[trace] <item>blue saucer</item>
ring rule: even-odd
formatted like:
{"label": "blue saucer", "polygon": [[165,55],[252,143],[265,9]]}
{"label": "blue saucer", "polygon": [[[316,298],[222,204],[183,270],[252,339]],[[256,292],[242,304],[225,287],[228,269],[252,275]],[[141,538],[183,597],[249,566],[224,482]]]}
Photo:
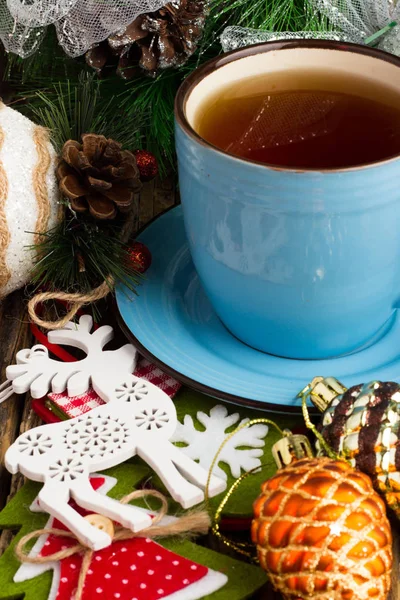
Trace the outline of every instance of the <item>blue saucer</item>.
{"label": "blue saucer", "polygon": [[156,219],[137,238],[148,247],[152,255],[152,264],[143,283],[138,289],[139,296],[134,296],[121,286],[117,291],[117,303],[121,318],[121,325],[131,341],[141,353],[179,380],[193,388],[215,397],[241,405],[278,412],[300,412],[300,403],[295,395],[317,375],[336,377],[347,386],[376,379],[387,381],[400,381],[400,317],[398,311],[392,319],[366,347],[352,354],[332,359],[318,360],[293,360],[265,354],[242,343],[228,332],[214,312],[202,288],[193,265],[186,240],[181,207],[176,207]]}

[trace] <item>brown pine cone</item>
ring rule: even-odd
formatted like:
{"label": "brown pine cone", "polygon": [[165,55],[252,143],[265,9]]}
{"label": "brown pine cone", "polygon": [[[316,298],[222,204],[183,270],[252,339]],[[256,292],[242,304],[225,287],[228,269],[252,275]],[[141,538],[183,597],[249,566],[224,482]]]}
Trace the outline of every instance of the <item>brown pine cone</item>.
{"label": "brown pine cone", "polygon": [[94,69],[99,77],[105,77],[109,74],[116,72],[123,79],[128,80],[137,75],[143,72],[139,65],[139,61],[141,54],[140,48],[134,44],[130,44],[125,47],[114,49],[110,47],[108,40],[106,40],[96,45],[86,52],[85,58],[88,65]]}
{"label": "brown pine cone", "polygon": [[206,17],[207,0],[182,0],[178,2],[171,2],[157,11],[140,15],[121,33],[112,36],[86,53],[86,62],[99,73],[116,63],[117,72],[122,78],[129,79],[138,73],[138,67],[153,75],[160,69],[179,66],[185,62],[194,52],[201,37]]}
{"label": "brown pine cone", "polygon": [[140,191],[141,187],[139,172],[134,155],[130,152],[121,149],[121,144],[111,139],[106,139],[103,135],[85,134],[82,138],[82,143],[70,140],[65,143],[57,170],[60,192],[70,201],[71,209],[79,213],[89,212],[92,216],[98,219],[114,219],[118,212],[124,213],[128,212],[136,192]]}

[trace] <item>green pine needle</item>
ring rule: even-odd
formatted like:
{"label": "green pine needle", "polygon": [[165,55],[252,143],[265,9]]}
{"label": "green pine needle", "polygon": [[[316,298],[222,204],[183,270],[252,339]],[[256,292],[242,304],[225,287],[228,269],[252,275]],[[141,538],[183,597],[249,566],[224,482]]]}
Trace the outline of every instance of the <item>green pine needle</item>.
{"label": "green pine needle", "polygon": [[140,281],[140,276],[129,259],[129,247],[120,240],[120,228],[113,224],[99,224],[95,221],[77,219],[69,215],[58,225],[42,235],[42,241],[33,247],[37,254],[37,260],[32,273],[31,281],[37,287],[44,287],[52,291],[60,291],[86,293],[101,284],[109,275],[117,282],[123,283],[131,292],[135,293],[135,287]]}
{"label": "green pine needle", "polygon": [[168,167],[174,163],[175,153],[171,140],[174,124],[174,100],[176,91],[182,79],[182,73],[178,70],[168,70],[161,74],[155,79],[143,77],[133,81],[125,93],[121,95],[120,106],[129,119],[137,112],[142,115],[147,115],[147,122],[142,131],[144,139],[146,139],[146,148],[155,154],[161,169],[161,175],[165,175]]}
{"label": "green pine needle", "polygon": [[67,140],[80,140],[83,133],[94,133],[114,139],[130,150],[138,148],[140,144],[141,132],[148,123],[148,115],[144,115],[146,111],[139,106],[133,111],[126,113],[122,102],[115,96],[104,99],[102,93],[103,82],[97,80],[93,74],[81,73],[76,84],[69,82],[57,83],[47,92],[36,92],[36,102],[32,102],[31,111],[36,121],[50,130],[56,147],[59,152]]}
{"label": "green pine needle", "polygon": [[[111,276],[117,282],[121,282],[131,291],[135,293],[135,287],[139,282],[139,275],[129,260],[128,248],[120,239],[122,226],[120,222],[100,222],[84,215],[76,216],[67,205],[65,219],[53,229],[43,234],[41,243],[36,246],[37,260],[32,273],[32,283],[38,287],[43,286],[50,290],[61,290],[67,292],[87,293]],[[37,122],[50,129],[55,148],[60,153],[67,139],[81,140],[82,134],[91,132],[115,139],[130,149],[137,148],[141,130],[145,124],[145,120],[138,117],[138,111],[126,115],[114,97],[104,100],[101,93],[102,83],[91,74],[82,73],[74,86],[70,81],[55,84],[48,92],[36,92],[35,97],[39,100],[39,104],[33,104],[31,110]]]}

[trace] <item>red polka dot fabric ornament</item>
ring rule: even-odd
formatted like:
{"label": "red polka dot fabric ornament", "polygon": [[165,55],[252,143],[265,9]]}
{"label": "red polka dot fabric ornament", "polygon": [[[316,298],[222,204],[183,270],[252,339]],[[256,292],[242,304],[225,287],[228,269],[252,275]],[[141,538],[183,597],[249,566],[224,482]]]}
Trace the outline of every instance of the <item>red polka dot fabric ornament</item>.
{"label": "red polka dot fabric ornament", "polygon": [[[85,566],[85,578],[80,600],[161,600],[176,594],[184,600],[203,596],[195,593],[197,583],[212,592],[223,586],[227,580],[225,575],[167,549],[149,538],[143,537],[135,537],[130,539],[115,541],[106,548],[90,553],[90,564]],[[31,578],[50,568],[54,571],[53,583],[47,600],[75,600],[80,576],[86,556],[76,552],[58,561],[54,561],[54,555],[76,545],[76,539],[61,535],[62,531],[68,532],[67,528],[57,519],[50,519],[46,527],[57,530],[61,533],[40,536],[31,552],[31,556],[50,557],[48,563],[40,564],[32,564],[26,563],[21,566],[14,581],[23,581]],[[89,513],[71,501],[71,505],[91,523],[107,528],[107,521],[113,529],[113,522],[103,516]],[[112,479],[97,475],[90,478],[92,488],[103,493],[113,484]]]}
{"label": "red polka dot fabric ornament", "polygon": [[[173,553],[148,538],[136,538],[132,540],[114,542],[111,546],[94,554],[86,577],[82,600],[108,599],[131,600],[151,600],[165,597],[193,584],[207,575],[208,568]],[[69,600],[73,598],[78,583],[77,579],[82,565],[82,555],[76,554],[60,561],[60,579],[56,600]],[[63,546],[72,545],[70,538],[49,536],[48,545],[43,548],[41,555],[47,556],[61,550]],[[61,523],[54,523],[57,528]]]}

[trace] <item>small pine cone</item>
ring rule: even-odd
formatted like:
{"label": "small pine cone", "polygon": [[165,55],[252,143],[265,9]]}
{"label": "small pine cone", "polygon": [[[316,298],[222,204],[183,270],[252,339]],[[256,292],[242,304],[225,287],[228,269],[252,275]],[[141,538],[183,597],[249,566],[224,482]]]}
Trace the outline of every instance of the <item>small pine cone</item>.
{"label": "small pine cone", "polygon": [[130,152],[121,149],[121,144],[111,139],[106,139],[103,135],[85,134],[82,138],[82,143],[70,140],[65,143],[57,170],[57,175],[61,194],[69,200],[72,210],[81,213],[89,212],[95,218],[104,220],[115,218],[118,212],[124,213],[128,212],[133,202],[134,194],[140,191],[141,185],[139,172],[134,155]]}
{"label": "small pine cone", "polygon": [[195,51],[202,34],[206,17],[207,0],[181,0],[168,3],[162,8],[156,11],[140,15],[121,33],[116,34],[108,38],[108,45],[104,42],[93,48],[86,53],[86,62],[100,74],[104,72],[107,67],[117,64],[117,73],[126,80],[138,73],[138,66],[150,74],[155,74],[158,70],[182,65]]}

